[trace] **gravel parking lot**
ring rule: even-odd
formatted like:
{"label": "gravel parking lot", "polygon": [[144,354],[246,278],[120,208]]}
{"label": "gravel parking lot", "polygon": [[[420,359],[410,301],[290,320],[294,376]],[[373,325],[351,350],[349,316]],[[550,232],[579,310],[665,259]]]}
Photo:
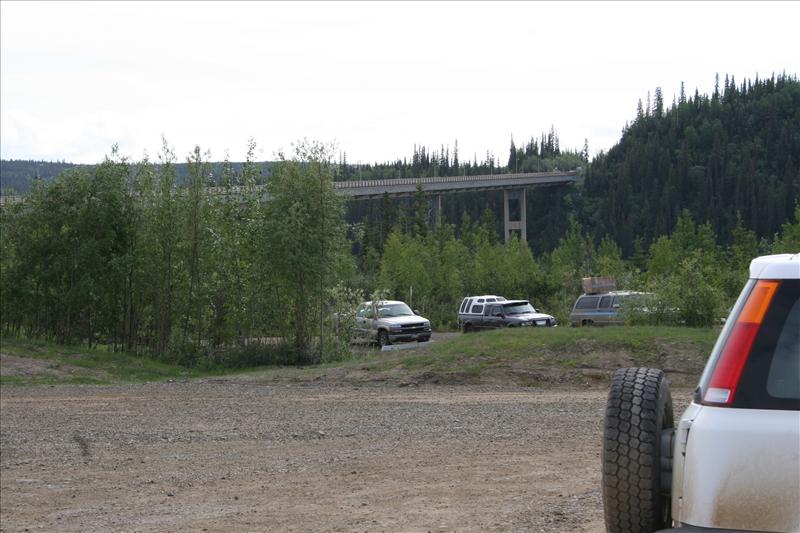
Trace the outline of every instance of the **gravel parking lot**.
{"label": "gravel parking lot", "polygon": [[[602,531],[599,455],[605,390],[469,387],[414,387],[238,382],[232,379],[116,386],[3,387],[0,392],[1,531],[215,530],[346,531]],[[676,398],[681,405],[690,394],[684,390]]]}

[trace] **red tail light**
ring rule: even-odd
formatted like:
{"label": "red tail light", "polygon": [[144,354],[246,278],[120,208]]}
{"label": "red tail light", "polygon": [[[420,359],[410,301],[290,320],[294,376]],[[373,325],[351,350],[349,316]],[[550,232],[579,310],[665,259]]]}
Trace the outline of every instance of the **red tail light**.
{"label": "red tail light", "polygon": [[774,281],[761,280],[755,284],[728,337],[721,355],[714,368],[710,381],[703,398],[703,403],[713,405],[732,405],[741,375],[762,322],[780,282]]}

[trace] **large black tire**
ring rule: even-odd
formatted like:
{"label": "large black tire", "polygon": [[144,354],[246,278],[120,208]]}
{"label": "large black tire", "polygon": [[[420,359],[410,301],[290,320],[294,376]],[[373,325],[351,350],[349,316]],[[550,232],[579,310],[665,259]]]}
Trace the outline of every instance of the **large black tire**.
{"label": "large black tire", "polygon": [[[671,395],[666,377],[661,370],[644,368],[627,368],[618,370],[613,377],[607,403],[604,427],[602,458],[603,468],[602,475],[603,497],[607,533],[650,533],[671,526],[669,484],[668,473],[661,471],[662,441],[662,432],[673,427],[673,415]],[[664,454],[671,457],[671,450],[664,450]]]}
{"label": "large black tire", "polygon": [[468,323],[464,325],[463,330],[464,333],[470,333],[474,332],[474,330],[473,326],[469,323]]}
{"label": "large black tire", "polygon": [[383,330],[379,330],[377,339],[379,347],[383,347],[388,345],[392,345],[387,331],[382,329]]}

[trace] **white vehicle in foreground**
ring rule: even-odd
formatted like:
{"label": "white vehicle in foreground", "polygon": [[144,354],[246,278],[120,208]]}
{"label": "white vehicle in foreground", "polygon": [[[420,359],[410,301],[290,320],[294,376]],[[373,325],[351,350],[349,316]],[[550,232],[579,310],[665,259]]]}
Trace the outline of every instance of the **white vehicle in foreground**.
{"label": "white vehicle in foreground", "polygon": [[800,532],[800,254],[759,257],[751,262],[749,278],[716,343],[689,408],[674,427],[669,387],[662,370],[639,368],[620,369],[613,378],[606,409],[602,456],[603,497],[606,527],[609,532],[714,532],[727,531]]}

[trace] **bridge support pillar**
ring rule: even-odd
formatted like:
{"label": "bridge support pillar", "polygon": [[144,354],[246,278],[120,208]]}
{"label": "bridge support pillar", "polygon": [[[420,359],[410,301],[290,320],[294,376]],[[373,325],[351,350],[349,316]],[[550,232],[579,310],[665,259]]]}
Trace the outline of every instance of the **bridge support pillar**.
{"label": "bridge support pillar", "polygon": [[517,234],[522,242],[527,242],[526,223],[526,192],[524,188],[522,189],[504,190],[504,230],[505,242],[509,242],[513,234]]}
{"label": "bridge support pillar", "polygon": [[428,225],[439,226],[442,222],[443,218],[442,209],[442,194],[435,194],[427,197],[428,207],[427,219]]}

